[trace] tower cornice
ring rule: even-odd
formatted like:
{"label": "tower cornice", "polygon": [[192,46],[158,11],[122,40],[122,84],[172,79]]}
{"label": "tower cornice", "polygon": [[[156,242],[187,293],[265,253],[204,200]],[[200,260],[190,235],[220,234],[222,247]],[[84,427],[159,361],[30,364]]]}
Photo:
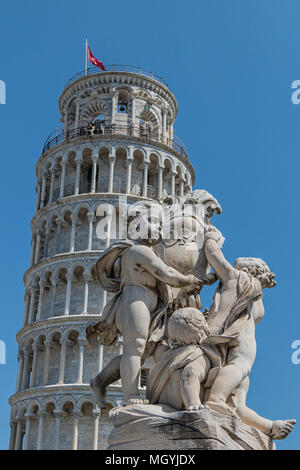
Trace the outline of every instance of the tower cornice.
{"label": "tower cornice", "polygon": [[48,258],[44,259],[37,264],[32,266],[24,273],[23,280],[25,284],[30,274],[41,269],[49,264],[49,265],[53,266],[62,262],[70,262],[73,260],[78,262],[80,260],[84,261],[85,260],[89,260],[93,261],[98,259],[103,250],[94,250],[93,252],[85,251],[78,251],[71,253],[67,253],[57,254]]}
{"label": "tower cornice", "polygon": [[99,200],[99,204],[104,201],[113,204],[119,202],[119,197],[126,197],[133,203],[137,201],[149,200],[150,198],[137,195],[120,193],[112,193],[101,192],[97,193],[90,193],[75,195],[66,196],[51,203],[38,210],[34,215],[31,221],[31,228],[32,230],[36,221],[45,215],[49,213],[49,211],[68,205],[76,204],[82,202],[87,202],[89,201],[94,202]]}
{"label": "tower cornice", "polygon": [[17,341],[20,342],[26,335],[33,334],[38,331],[46,328],[68,326],[77,324],[76,325],[80,326],[81,325],[86,327],[89,322],[95,322],[99,320],[99,315],[93,315],[89,314],[84,316],[82,315],[72,315],[68,317],[64,316],[57,317],[53,317],[42,320],[31,325],[28,325],[18,331],[16,337]]}

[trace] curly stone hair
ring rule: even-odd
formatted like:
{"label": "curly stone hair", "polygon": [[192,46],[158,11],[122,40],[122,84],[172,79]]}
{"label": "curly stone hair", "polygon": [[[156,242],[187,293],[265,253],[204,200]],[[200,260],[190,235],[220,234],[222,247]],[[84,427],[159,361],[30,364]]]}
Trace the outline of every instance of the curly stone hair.
{"label": "curly stone hair", "polygon": [[195,308],[188,307],[177,309],[171,316],[168,322],[168,338],[169,344],[172,349],[178,348],[185,345],[196,344],[200,344],[210,333],[206,320],[202,312]]}
{"label": "curly stone hair", "polygon": [[270,270],[267,264],[260,258],[244,257],[236,258],[234,267],[239,270],[244,271],[251,275],[257,279],[262,283],[275,285],[275,282],[273,281],[274,275]]}

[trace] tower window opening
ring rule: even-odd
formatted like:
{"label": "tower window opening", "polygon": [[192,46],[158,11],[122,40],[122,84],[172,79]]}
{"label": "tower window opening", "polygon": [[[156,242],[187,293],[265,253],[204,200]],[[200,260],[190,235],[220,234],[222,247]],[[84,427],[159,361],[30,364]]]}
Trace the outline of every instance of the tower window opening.
{"label": "tower window opening", "polygon": [[128,94],[127,90],[120,90],[118,93],[118,103],[117,107],[118,113],[124,114],[128,113]]}
{"label": "tower window opening", "polygon": [[126,101],[124,99],[120,98],[118,102],[118,112],[121,113],[126,114],[127,112],[128,105]]}

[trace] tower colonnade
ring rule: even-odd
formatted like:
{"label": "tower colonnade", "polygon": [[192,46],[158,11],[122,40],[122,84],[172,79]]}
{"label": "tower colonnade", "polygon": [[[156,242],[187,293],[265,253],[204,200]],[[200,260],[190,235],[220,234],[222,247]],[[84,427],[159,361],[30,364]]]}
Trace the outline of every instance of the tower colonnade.
{"label": "tower colonnade", "polygon": [[[20,399],[17,407],[13,407],[10,424],[11,432],[9,446],[10,450],[58,450],[62,449],[85,450],[105,449],[107,445],[106,438],[100,437],[101,432],[105,437],[110,428],[108,420],[108,416],[110,409],[121,404],[121,400],[113,400],[110,396],[106,410],[101,411],[90,398],[88,386],[81,386],[79,395],[76,386],[69,386],[67,394],[61,387],[49,387],[45,390],[39,389],[29,398]],[[49,398],[49,394],[55,395],[55,399]],[[74,401],[74,394],[78,396]]]}
{"label": "tower colonnade", "polygon": [[182,162],[183,157],[179,152],[172,153],[147,145],[129,145],[123,141],[109,142],[103,141],[103,136],[96,135],[94,140],[101,140],[101,143],[92,145],[88,142],[75,145],[71,143],[65,144],[63,151],[49,152],[40,161],[37,169],[36,212],[48,205],[67,196],[83,194],[106,193],[126,194],[161,200],[165,195],[182,196],[193,189],[190,171],[185,168],[187,162]]}
{"label": "tower colonnade", "polygon": [[[194,172],[185,150],[175,145],[173,127],[177,111],[177,105],[174,95],[164,84],[151,77],[120,71],[81,76],[68,84],[60,97],[59,104],[63,126],[61,133],[48,139],[36,167],[37,182],[35,211],[31,224],[32,238],[29,268],[24,275],[25,295],[22,327],[17,335],[18,347],[18,368],[15,394],[10,398],[11,412],[10,449],[101,449],[106,447],[111,426],[108,415],[110,409],[123,401],[120,381],[109,387],[107,397],[107,408],[100,411],[89,386],[90,379],[115,356],[122,353],[122,337],[111,347],[103,347],[96,338],[86,338],[86,327],[98,320],[111,295],[101,289],[96,273],[96,263],[100,255],[112,242],[125,238],[120,234],[119,215],[124,200],[128,206],[139,201],[160,200],[169,196],[172,200],[190,193],[194,182]],[[145,363],[141,372],[140,385],[142,392],[149,364]],[[104,231],[98,231],[99,221]]]}

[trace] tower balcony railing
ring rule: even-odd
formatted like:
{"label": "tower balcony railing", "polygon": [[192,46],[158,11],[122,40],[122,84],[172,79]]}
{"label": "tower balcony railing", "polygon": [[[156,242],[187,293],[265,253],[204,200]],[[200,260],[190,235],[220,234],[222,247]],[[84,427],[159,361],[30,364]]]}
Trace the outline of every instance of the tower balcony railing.
{"label": "tower balcony railing", "polygon": [[168,137],[163,136],[155,131],[152,131],[141,126],[140,127],[117,125],[112,125],[108,126],[104,125],[96,126],[98,125],[88,125],[69,130],[56,133],[55,137],[50,136],[45,142],[43,148],[43,154],[51,148],[62,142],[68,142],[78,137],[106,135],[114,135],[138,137],[144,139],[152,144],[159,143],[163,144],[175,150],[181,154],[186,158],[188,158],[188,154],[185,145],[175,134],[172,139]]}
{"label": "tower balcony railing", "polygon": [[160,82],[161,83],[168,88],[169,88],[168,84],[159,76],[150,71],[147,71],[142,68],[137,66],[127,65],[119,65],[113,64],[111,65],[105,65],[106,71],[102,71],[97,67],[90,67],[86,69],[88,70],[83,70],[71,77],[65,86],[66,87],[76,80],[85,76],[93,75],[98,74],[102,74],[106,72],[128,72],[141,75],[146,76]]}

